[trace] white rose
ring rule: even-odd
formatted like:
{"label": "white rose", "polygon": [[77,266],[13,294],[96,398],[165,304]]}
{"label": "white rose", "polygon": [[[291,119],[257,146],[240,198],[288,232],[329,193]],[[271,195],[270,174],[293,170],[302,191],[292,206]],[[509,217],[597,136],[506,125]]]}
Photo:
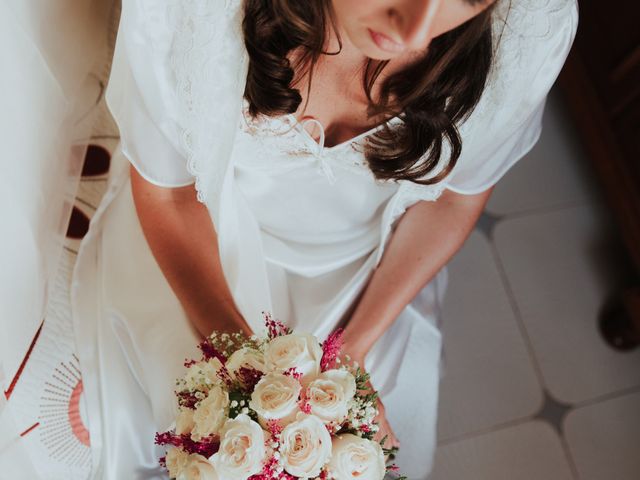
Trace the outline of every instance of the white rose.
{"label": "white rose", "polygon": [[331,460],[329,466],[329,471],[333,477],[346,480],[356,478],[359,480],[383,480],[386,470],[384,454],[379,443],[356,436],[352,434],[346,434],[336,437],[333,441],[333,446]]}
{"label": "white rose", "polygon": [[177,476],[177,480],[219,480],[219,476],[216,471],[212,463],[204,457],[198,454],[191,454],[186,468]]}
{"label": "white rose", "polygon": [[261,378],[254,388],[249,405],[257,414],[263,425],[269,420],[278,420],[281,425],[285,425],[294,420],[296,415],[299,411],[298,400],[302,388],[300,382],[293,377],[277,373],[269,373]]}
{"label": "white rose", "polygon": [[186,408],[180,407],[176,420],[176,425],[175,430],[178,435],[186,434],[190,434],[192,430],[195,425],[193,417],[194,415],[194,409]]}
{"label": "white rose", "polygon": [[193,419],[195,424],[191,436],[193,440],[198,441],[203,437],[218,433],[228,416],[229,398],[228,393],[221,385],[216,385],[211,388],[206,398],[199,403],[193,415]]}
{"label": "white rose", "polygon": [[349,403],[353,398],[356,392],[356,384],[355,379],[351,373],[345,370],[329,370],[321,374],[308,385],[306,392],[306,399],[311,408],[311,413],[315,415],[326,423],[332,423],[340,424],[347,418],[349,407]]}
{"label": "white rose", "polygon": [[318,476],[330,458],[332,449],[331,437],[325,426],[317,417],[310,415],[305,415],[301,413],[296,421],[291,423],[283,429],[280,440],[280,450],[284,467],[288,474],[303,478],[312,478]]}
{"label": "white rose", "polygon": [[165,464],[171,478],[177,478],[184,471],[187,466],[189,462],[189,454],[180,448],[176,447],[171,447],[167,452],[165,459]]}
{"label": "white rose", "polygon": [[267,370],[282,373],[294,367],[302,375],[302,379],[307,379],[315,376],[320,373],[320,363],[323,353],[317,339],[313,335],[307,334],[297,334],[295,333],[277,337],[268,344],[265,354],[265,359]]}
{"label": "white rose", "polygon": [[244,347],[236,351],[230,356],[225,365],[230,374],[234,378],[237,371],[239,371],[242,367],[256,370],[263,373],[267,372],[263,353],[253,348]]}
{"label": "white rose", "polygon": [[227,421],[221,431],[221,441],[219,451],[211,457],[217,471],[223,479],[245,480],[251,476],[261,472],[266,455],[266,449],[265,444],[266,436],[260,425],[252,420],[248,415],[240,414],[235,418]]}
{"label": "white rose", "polygon": [[221,362],[216,358],[212,358],[206,361],[197,362],[189,367],[185,376],[184,379],[187,388],[192,390],[197,389],[203,389],[207,390],[214,385],[221,383],[221,380],[218,376],[218,372],[223,366]]}

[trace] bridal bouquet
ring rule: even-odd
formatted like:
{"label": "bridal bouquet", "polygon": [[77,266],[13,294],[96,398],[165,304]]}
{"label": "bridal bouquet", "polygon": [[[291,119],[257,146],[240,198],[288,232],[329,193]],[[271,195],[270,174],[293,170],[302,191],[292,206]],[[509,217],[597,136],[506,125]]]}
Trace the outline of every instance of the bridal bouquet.
{"label": "bridal bouquet", "polygon": [[388,470],[397,470],[395,466],[386,466],[385,455],[395,453],[372,439],[379,428],[375,421],[377,393],[367,388],[368,377],[359,366],[340,360],[341,331],[331,334],[321,345],[313,335],[293,332],[266,314],[267,338],[248,337],[242,333],[228,334],[215,332],[200,345],[203,355],[201,361],[185,361],[186,375],[175,384],[179,408],[174,430],[156,434],[156,444],[167,446],[167,454],[159,460],[167,469],[171,478],[182,480],[241,480],[304,479],[343,480],[355,478],[362,480],[382,480]]}

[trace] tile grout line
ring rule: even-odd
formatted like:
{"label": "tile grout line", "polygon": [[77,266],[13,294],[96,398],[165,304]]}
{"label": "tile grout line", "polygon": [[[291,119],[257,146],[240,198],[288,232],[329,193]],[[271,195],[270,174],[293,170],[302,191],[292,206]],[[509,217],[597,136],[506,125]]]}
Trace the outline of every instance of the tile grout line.
{"label": "tile grout line", "polygon": [[[500,278],[510,303],[518,329],[526,346],[527,352],[539,382],[543,395],[548,391],[548,387],[543,376],[542,369],[537,359],[531,338],[522,318],[522,314],[518,305],[510,283],[500,256],[494,241],[493,234],[494,229],[488,238],[494,262],[499,273]],[[572,475],[575,480],[579,480],[578,470],[565,438],[564,431],[560,431],[558,434],[562,447],[564,455],[570,468]],[[513,216],[509,217],[504,216],[496,222],[496,226],[502,221],[509,218],[514,218]],[[541,214],[544,212],[539,212],[535,214]],[[567,209],[567,206],[561,209]],[[577,206],[585,204],[581,203]]]}
{"label": "tile grout line", "polygon": [[[537,417],[535,414],[514,419],[487,427],[469,432],[449,437],[438,441],[438,447],[448,445],[462,441],[469,440],[481,436],[486,435],[531,422],[540,421],[540,422],[549,423],[546,419]],[[640,392],[640,385],[601,396],[585,401],[571,405],[569,412],[577,409],[584,408],[620,398]],[[559,436],[564,442],[564,434],[560,434]]]}
{"label": "tile grout line", "polygon": [[620,398],[638,393],[640,393],[640,385],[636,385],[628,388],[611,392],[586,400],[577,403],[572,405],[572,410],[589,407],[595,405]]}
{"label": "tile grout line", "polygon": [[572,473],[574,479],[579,480],[580,478],[577,466],[569,445],[568,441],[565,435],[563,430],[558,436],[562,446],[562,448]]}
{"label": "tile grout line", "polygon": [[[498,268],[503,285],[508,296],[518,323],[527,344],[529,352],[535,365],[541,381],[541,384],[550,396],[558,401],[551,393],[548,387],[544,381],[544,377],[537,361],[537,357],[519,308],[493,237],[496,225],[506,220],[506,221],[546,214],[583,206],[602,207],[602,202],[595,200],[587,200],[582,201],[568,202],[562,206],[550,207],[544,207],[540,209],[521,212],[514,214],[494,215],[495,222],[489,234],[483,232],[490,244],[494,260]],[[584,407],[621,397],[633,393],[640,392],[640,384],[639,384],[613,391],[587,399],[568,404],[572,409]]]}
{"label": "tile grout line", "polygon": [[[544,419],[536,418],[535,415],[520,418],[499,424],[469,433],[451,437],[437,443],[437,449],[460,442],[474,439],[502,431],[529,423],[538,422],[548,424]],[[552,430],[557,436],[560,442],[564,456],[571,471],[572,476],[574,480],[579,480],[580,477],[564,434],[558,434],[556,430],[552,428]]]}
{"label": "tile grout line", "polygon": [[[498,271],[502,285],[507,295],[512,312],[520,333],[522,337],[539,382],[539,385],[543,391],[548,389],[543,377],[542,370],[537,360],[531,339],[527,329],[522,320],[521,312],[518,306],[505,270],[495,244],[493,234],[489,238],[490,247],[494,263]],[[496,224],[502,222],[501,218]]]}
{"label": "tile grout line", "polygon": [[438,447],[445,446],[455,443],[468,440],[504,430],[531,422],[536,420],[535,416],[531,415],[514,419],[470,432],[450,437],[440,441],[437,444]]}

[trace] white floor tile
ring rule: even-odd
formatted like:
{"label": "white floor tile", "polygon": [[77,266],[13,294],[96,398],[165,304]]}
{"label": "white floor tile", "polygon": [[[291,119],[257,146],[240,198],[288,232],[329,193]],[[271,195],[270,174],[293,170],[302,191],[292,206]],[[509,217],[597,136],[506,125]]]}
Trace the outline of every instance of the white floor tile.
{"label": "white floor tile", "polygon": [[565,431],[569,449],[577,468],[581,480],[637,480],[640,476],[640,397],[640,392],[574,410],[570,413],[565,422]]}
{"label": "white floor tile", "polygon": [[439,439],[443,440],[471,433],[516,419],[533,415],[541,406],[543,399],[541,389],[495,264],[488,241],[481,233],[474,232],[463,248],[449,265],[450,281],[445,303],[443,328],[445,348],[444,370],[446,375],[441,384],[439,423]]}
{"label": "white floor tile", "polygon": [[495,242],[519,310],[533,345],[535,356],[550,394],[561,402],[573,404],[640,384],[640,353],[618,353],[609,348],[599,336],[597,325],[597,316],[603,302],[618,281],[615,260],[616,243],[610,243],[610,228],[600,212],[594,207],[585,205],[526,217],[504,220],[495,227]]}
{"label": "white floor tile", "polygon": [[439,447],[436,456],[435,468],[428,480],[573,480],[573,476],[559,438],[553,429],[544,422],[534,421]]}
{"label": "white floor tile", "polygon": [[497,185],[487,206],[489,212],[496,215],[508,214],[562,205],[591,198],[599,191],[592,184],[589,160],[584,152],[567,112],[565,112],[560,93],[554,90],[550,95],[546,106],[541,137],[535,147],[513,167]]}

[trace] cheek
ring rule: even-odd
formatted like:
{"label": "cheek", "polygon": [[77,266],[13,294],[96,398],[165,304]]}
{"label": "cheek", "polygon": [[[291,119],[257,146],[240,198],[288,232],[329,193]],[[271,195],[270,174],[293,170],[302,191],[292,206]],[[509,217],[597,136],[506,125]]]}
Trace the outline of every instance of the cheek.
{"label": "cheek", "polygon": [[438,13],[434,26],[432,38],[433,38],[456,28],[460,26],[480,13],[485,9],[482,6],[472,7],[467,6],[461,7],[454,2],[450,2],[444,1]]}
{"label": "cheek", "polygon": [[368,27],[378,31],[385,31],[388,27],[387,13],[389,8],[389,0],[333,0],[333,9],[336,20],[342,32],[358,50],[366,56],[377,59],[380,54],[370,36]]}
{"label": "cheek", "polygon": [[394,2],[389,0],[333,0],[333,9],[339,24],[346,28],[352,28],[369,24],[380,23],[380,19],[385,17],[390,8],[392,8]]}

